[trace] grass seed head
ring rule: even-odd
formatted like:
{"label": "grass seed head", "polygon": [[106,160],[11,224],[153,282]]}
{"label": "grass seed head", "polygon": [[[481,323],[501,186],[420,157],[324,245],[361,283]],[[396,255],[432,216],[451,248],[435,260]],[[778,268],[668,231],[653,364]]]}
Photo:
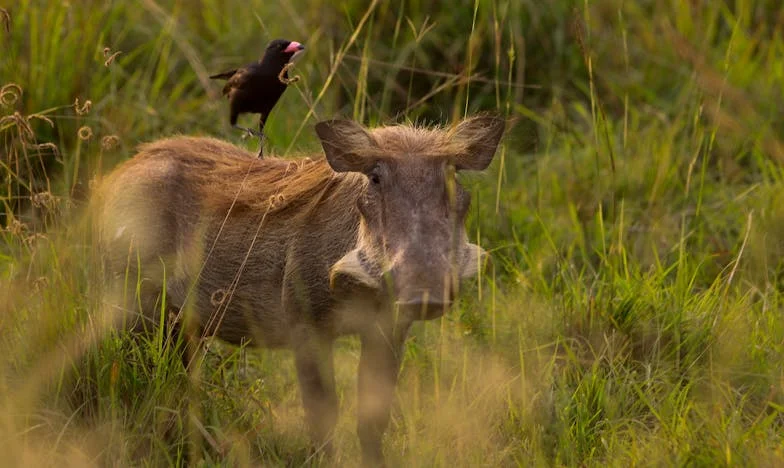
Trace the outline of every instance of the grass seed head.
{"label": "grass seed head", "polygon": [[120,141],[118,136],[114,135],[108,135],[101,138],[101,148],[105,151],[109,151],[113,150],[119,146]]}
{"label": "grass seed head", "polygon": [[76,114],[80,116],[85,115],[90,112],[92,104],[91,100],[85,100],[83,104],[80,105],[79,97],[76,97],[73,106]]}
{"label": "grass seed head", "polygon": [[92,129],[88,126],[81,126],[78,131],[77,134],[80,140],[87,141],[91,139],[93,135],[93,133]]}
{"label": "grass seed head", "polygon": [[21,97],[23,93],[22,87],[15,83],[8,83],[0,88],[0,102],[3,106],[10,107],[14,105]]}

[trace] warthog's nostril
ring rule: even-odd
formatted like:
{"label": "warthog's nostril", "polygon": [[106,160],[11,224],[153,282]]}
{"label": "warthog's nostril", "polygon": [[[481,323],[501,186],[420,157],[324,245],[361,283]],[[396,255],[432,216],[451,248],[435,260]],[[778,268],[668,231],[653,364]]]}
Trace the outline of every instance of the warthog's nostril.
{"label": "warthog's nostril", "polygon": [[444,291],[438,291],[435,295],[430,289],[415,289],[401,292],[396,303],[401,306],[421,306],[426,305],[431,306],[450,305],[452,298],[452,294],[450,293],[445,297]]}
{"label": "warthog's nostril", "polygon": [[404,294],[402,294],[396,304],[404,314],[420,320],[428,320],[438,318],[448,311],[451,305],[451,297],[447,298],[441,297],[433,297],[428,290],[420,290],[408,291]]}

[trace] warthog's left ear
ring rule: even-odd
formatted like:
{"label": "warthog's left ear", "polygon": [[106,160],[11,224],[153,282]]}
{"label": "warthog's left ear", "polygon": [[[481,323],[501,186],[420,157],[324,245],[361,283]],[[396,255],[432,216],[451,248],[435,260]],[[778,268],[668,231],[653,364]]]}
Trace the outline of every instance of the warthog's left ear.
{"label": "warthog's left ear", "polygon": [[368,132],[359,124],[350,120],[337,120],[321,121],[315,125],[315,129],[321,141],[328,163],[335,172],[366,172],[372,168],[375,163],[374,158],[367,156],[373,153],[377,146]]}
{"label": "warthog's left ear", "polygon": [[475,170],[480,171],[486,169],[492,161],[506,125],[506,120],[496,114],[485,114],[462,120],[450,133],[451,142],[460,149],[453,161],[457,170]]}

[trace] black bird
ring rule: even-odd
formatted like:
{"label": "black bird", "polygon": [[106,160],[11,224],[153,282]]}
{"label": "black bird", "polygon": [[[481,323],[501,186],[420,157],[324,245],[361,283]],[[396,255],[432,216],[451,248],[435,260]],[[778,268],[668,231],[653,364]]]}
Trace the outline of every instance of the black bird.
{"label": "black bird", "polygon": [[[249,64],[244,67],[209,76],[213,79],[229,79],[221,92],[230,100],[230,123],[233,127],[241,129],[259,137],[261,145],[258,156],[262,158],[263,140],[263,129],[269,114],[287,88],[288,73],[284,68],[304,51],[305,47],[300,42],[277,39],[270,42],[261,60]],[[255,113],[260,114],[259,131],[237,126],[238,116],[244,113]]]}

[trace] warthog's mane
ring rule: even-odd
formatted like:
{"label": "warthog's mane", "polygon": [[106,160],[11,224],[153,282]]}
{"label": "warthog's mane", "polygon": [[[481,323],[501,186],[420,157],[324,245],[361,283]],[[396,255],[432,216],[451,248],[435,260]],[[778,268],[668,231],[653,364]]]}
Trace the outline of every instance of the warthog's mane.
{"label": "warthog's mane", "polygon": [[259,159],[256,155],[228,142],[212,138],[179,136],[139,146],[139,157],[154,157],[165,151],[167,158],[174,159],[182,174],[187,174],[188,180],[194,190],[201,195],[205,208],[216,214],[224,213],[230,208],[234,214],[248,210],[261,213],[275,213],[312,204],[316,205],[334,197],[346,197],[358,192],[367,180],[359,174],[337,174],[330,168],[324,157],[288,159],[269,157]]}
{"label": "warthog's mane", "polygon": [[[225,213],[230,207],[234,213],[247,210],[265,213],[281,212],[288,209],[317,208],[320,203],[335,199],[348,209],[353,209],[354,201],[367,183],[367,179],[359,173],[334,173],[323,155],[310,158],[287,159],[272,157],[259,158],[242,148],[222,140],[206,137],[179,136],[140,145],[138,158],[155,157],[163,154],[174,160],[202,196],[205,207],[217,213]],[[446,158],[465,152],[468,142],[453,138],[449,129],[437,127],[423,127],[412,125],[394,125],[368,130],[374,144],[356,148],[358,154],[372,158],[395,159],[411,157],[434,158]]]}

